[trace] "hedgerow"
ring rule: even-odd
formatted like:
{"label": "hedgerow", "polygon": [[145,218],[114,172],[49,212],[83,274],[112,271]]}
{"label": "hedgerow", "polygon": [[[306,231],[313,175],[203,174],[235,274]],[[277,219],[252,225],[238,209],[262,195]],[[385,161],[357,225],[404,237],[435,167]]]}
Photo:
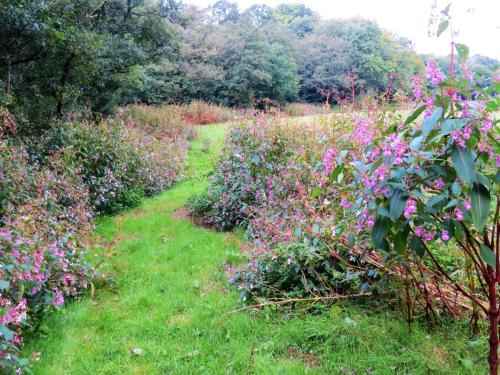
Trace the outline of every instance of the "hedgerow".
{"label": "hedgerow", "polygon": [[0,167],[0,297],[0,369],[20,371],[28,365],[28,359],[18,356],[25,337],[37,331],[40,322],[45,314],[64,305],[66,300],[80,296],[94,280],[97,271],[85,261],[84,240],[93,226],[93,220],[96,215],[113,213],[138,204],[143,197],[157,194],[182,177],[186,162],[188,138],[193,136],[185,124],[175,124],[177,128],[184,126],[187,130],[182,133],[169,130],[175,137],[170,138],[151,133],[137,121],[119,114],[115,119],[97,120],[82,115],[55,121],[42,133],[35,138],[17,136],[15,117],[3,108],[0,112]]}

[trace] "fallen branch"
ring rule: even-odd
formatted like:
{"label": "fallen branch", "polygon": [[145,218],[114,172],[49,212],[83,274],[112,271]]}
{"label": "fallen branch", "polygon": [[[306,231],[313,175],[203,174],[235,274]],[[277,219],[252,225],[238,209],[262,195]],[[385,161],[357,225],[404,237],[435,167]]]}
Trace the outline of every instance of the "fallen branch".
{"label": "fallen branch", "polygon": [[365,293],[347,295],[327,296],[321,297],[299,298],[295,298],[279,300],[270,301],[258,304],[253,305],[245,306],[241,308],[227,312],[223,316],[229,315],[243,311],[254,309],[259,309],[267,306],[276,305],[282,305],[297,302],[313,302],[313,303],[324,300],[337,300],[358,297],[370,296],[374,293],[369,292]]}

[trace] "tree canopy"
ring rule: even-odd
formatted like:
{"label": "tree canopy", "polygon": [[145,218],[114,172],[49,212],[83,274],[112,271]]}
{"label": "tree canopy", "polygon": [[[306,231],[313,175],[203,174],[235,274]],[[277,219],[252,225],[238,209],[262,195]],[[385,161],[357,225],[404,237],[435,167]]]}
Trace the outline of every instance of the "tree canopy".
{"label": "tree canopy", "polygon": [[[14,0],[0,4],[0,99],[2,104],[42,126],[48,119],[71,111],[88,109],[105,113],[111,112],[114,106],[135,102],[157,103],[202,100],[230,106],[254,106],[267,99],[278,104],[291,101],[319,102],[323,100],[321,89],[336,92],[339,98],[345,97],[354,87],[357,94],[365,92],[383,93],[391,80],[395,90],[409,93],[410,76],[422,71],[423,63],[408,41],[384,31],[375,22],[362,19],[324,21],[310,9],[301,4],[282,4],[274,8],[264,4],[253,5],[242,13],[235,2],[219,0],[205,10],[186,5],[176,0],[62,0],[56,1],[34,0]],[[473,68],[485,76],[491,75],[495,61],[478,55],[471,60]]]}

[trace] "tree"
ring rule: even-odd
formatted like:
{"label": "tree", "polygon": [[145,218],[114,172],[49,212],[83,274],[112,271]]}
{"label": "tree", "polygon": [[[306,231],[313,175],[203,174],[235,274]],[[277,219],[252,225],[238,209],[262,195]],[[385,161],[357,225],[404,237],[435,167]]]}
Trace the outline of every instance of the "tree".
{"label": "tree", "polygon": [[137,87],[139,67],[176,51],[176,36],[167,18],[177,16],[168,12],[176,10],[174,0],[152,4],[145,0],[116,0],[94,1],[81,0],[49,2],[38,0],[27,3],[19,0],[0,4],[0,31],[4,37],[0,42],[0,75],[6,78],[6,91],[15,96],[17,109],[27,114],[30,119],[41,125],[54,115],[59,116],[68,111],[86,107],[99,111],[109,112],[113,105],[119,103],[124,92],[131,88]]}
{"label": "tree", "polygon": [[269,22],[273,17],[274,12],[272,8],[267,5],[263,4],[255,4],[250,7],[243,13],[243,17],[247,17],[251,21],[253,25],[258,26],[262,26]]}
{"label": "tree", "polygon": [[213,23],[216,23],[221,25],[227,22],[236,22],[239,18],[240,14],[239,13],[238,7],[236,3],[232,3],[226,0],[219,0],[213,4],[209,9],[210,14],[210,18]]}

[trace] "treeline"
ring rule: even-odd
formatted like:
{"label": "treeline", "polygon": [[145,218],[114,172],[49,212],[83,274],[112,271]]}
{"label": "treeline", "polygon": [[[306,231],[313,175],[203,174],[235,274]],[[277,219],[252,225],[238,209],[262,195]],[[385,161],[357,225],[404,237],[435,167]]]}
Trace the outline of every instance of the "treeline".
{"label": "treeline", "polygon": [[333,102],[364,93],[409,93],[410,76],[423,70],[423,61],[413,50],[409,41],[390,34],[371,21],[360,19],[324,21],[310,9],[300,4],[283,4],[273,8],[266,5],[255,5],[242,12],[234,2],[219,0],[205,10],[186,5],[177,0],[150,1],[146,0],[13,0],[0,4],[0,100],[18,119],[43,124],[50,118],[75,110],[88,109],[109,114],[115,106],[134,102],[157,103],[188,102],[195,99],[230,106],[256,106],[271,102],[278,104],[288,101]]}

